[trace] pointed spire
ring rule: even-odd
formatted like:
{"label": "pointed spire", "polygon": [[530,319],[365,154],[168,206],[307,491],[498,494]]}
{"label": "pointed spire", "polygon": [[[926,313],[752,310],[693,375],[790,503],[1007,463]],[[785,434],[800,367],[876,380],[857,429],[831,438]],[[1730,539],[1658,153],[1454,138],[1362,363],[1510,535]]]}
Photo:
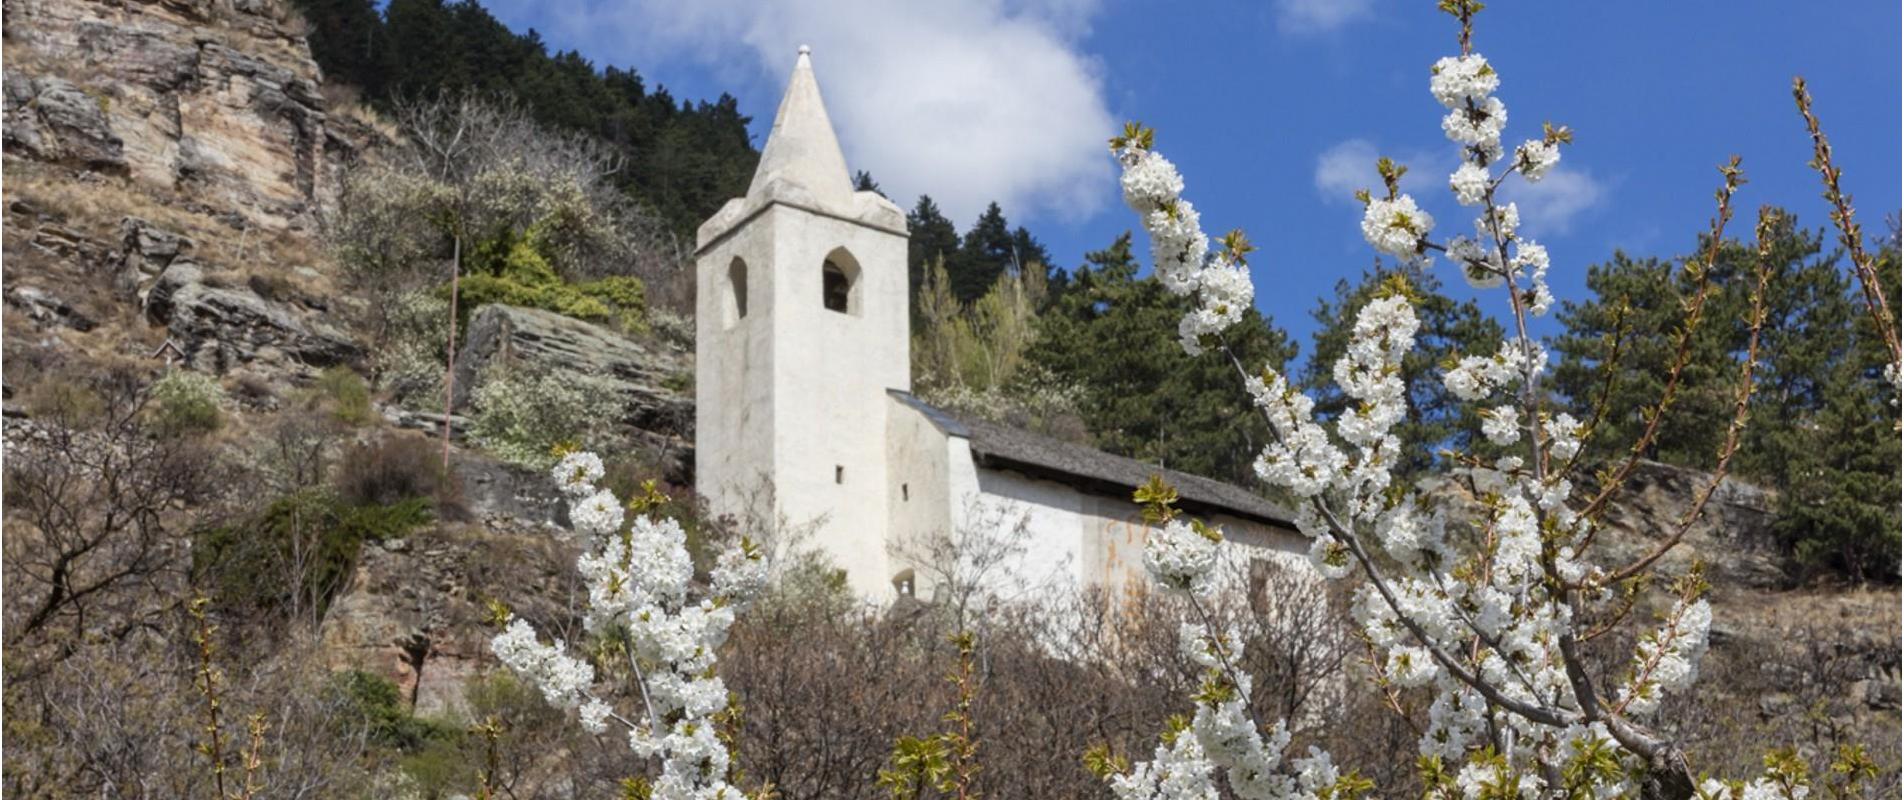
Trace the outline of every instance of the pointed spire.
{"label": "pointed spire", "polygon": [[[748,192],[750,197],[759,197],[770,192],[798,187],[811,195],[813,201],[826,205],[850,203],[853,192],[851,182],[841,150],[827,114],[811,64],[809,47],[802,45],[791,77]],[[772,186],[777,182],[784,184],[777,188]]]}

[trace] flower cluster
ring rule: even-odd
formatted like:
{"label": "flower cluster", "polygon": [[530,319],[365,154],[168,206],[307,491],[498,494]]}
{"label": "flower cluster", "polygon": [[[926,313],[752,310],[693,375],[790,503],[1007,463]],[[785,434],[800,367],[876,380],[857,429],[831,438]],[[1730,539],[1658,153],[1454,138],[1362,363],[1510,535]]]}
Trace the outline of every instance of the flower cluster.
{"label": "flower cluster", "polygon": [[1706,649],[1712,614],[1709,603],[1703,598],[1677,602],[1660,627],[1642,636],[1634,654],[1632,675],[1621,689],[1620,701],[1628,714],[1643,715],[1655,712],[1664,694],[1681,691],[1689,687],[1696,678],[1698,664]]}
{"label": "flower cluster", "polygon": [[1235,665],[1241,655],[1237,637],[1186,624],[1180,636],[1184,652],[1205,670],[1195,713],[1186,723],[1179,717],[1156,749],[1151,760],[1105,778],[1118,800],[1216,800],[1222,796],[1217,780],[1220,773],[1233,796],[1247,800],[1310,800],[1350,796],[1358,778],[1340,773],[1327,753],[1311,746],[1306,758],[1285,759],[1291,735],[1282,721],[1264,732],[1247,705],[1253,678]]}
{"label": "flower cluster", "polygon": [[1143,557],[1146,569],[1156,581],[1171,590],[1203,594],[1211,587],[1213,573],[1219,559],[1221,536],[1214,531],[1179,517],[1150,532],[1146,539]]}
{"label": "flower cluster", "polygon": [[[1324,577],[1364,573],[1351,606],[1387,685],[1432,693],[1418,751],[1447,770],[1437,781],[1466,796],[1613,796],[1630,793],[1670,744],[1638,725],[1663,695],[1689,686],[1705,649],[1712,609],[1694,590],[1683,593],[1658,630],[1644,636],[1634,652],[1632,676],[1614,697],[1601,697],[1573,651],[1583,633],[1575,615],[1619,616],[1614,583],[1632,574],[1600,566],[1586,555],[1596,524],[1569,478],[1586,432],[1578,419],[1543,408],[1548,354],[1523,331],[1492,353],[1459,355],[1441,371],[1449,393],[1476,408],[1486,449],[1456,454],[1461,484],[1472,492],[1479,512],[1455,525],[1448,512],[1395,478],[1403,459],[1394,430],[1409,410],[1402,359],[1414,349],[1419,326],[1406,286],[1388,287],[1358,310],[1349,343],[1331,374],[1347,401],[1332,420],[1317,418],[1314,402],[1273,369],[1245,379],[1248,391],[1273,431],[1254,464],[1258,477],[1296,499],[1292,522],[1313,541],[1310,560]],[[1571,133],[1554,125],[1508,154],[1501,143],[1508,119],[1499,74],[1464,41],[1463,54],[1439,60],[1431,71],[1429,91],[1447,110],[1441,128],[1462,154],[1447,184],[1457,203],[1474,209],[1473,233],[1434,242],[1434,219],[1399,188],[1403,168],[1385,159],[1378,165],[1386,195],[1364,194],[1363,236],[1379,254],[1426,265],[1427,254],[1440,249],[1478,289],[1505,288],[1518,324],[1552,309],[1549,251],[1522,234],[1519,208],[1496,200],[1496,188],[1515,175],[1532,183],[1553,172]],[[1184,651],[1207,670],[1194,715],[1167,736],[1150,761],[1111,780],[1122,799],[1219,797],[1218,778],[1237,797],[1296,797],[1329,790],[1339,780],[1325,753],[1288,761],[1284,728],[1258,725],[1245,701],[1251,678],[1236,669],[1232,637],[1186,625]],[[1149,148],[1150,136],[1126,136],[1113,146],[1125,168],[1124,194],[1151,232],[1158,273],[1175,292],[1214,286],[1207,270],[1226,262],[1211,256],[1173,168]],[[1217,555],[1195,526],[1173,521],[1149,538],[1144,561],[1157,583],[1195,597]],[[1224,321],[1193,313],[1184,326],[1199,337]],[[1467,25],[1478,3],[1444,3]],[[1591,761],[1595,769],[1555,769]]]}
{"label": "flower cluster", "polygon": [[1213,254],[1211,240],[1201,229],[1199,214],[1190,202],[1181,197],[1184,181],[1172,163],[1148,147],[1148,135],[1131,134],[1113,141],[1113,151],[1124,168],[1121,182],[1126,203],[1138,214],[1150,236],[1154,270],[1163,287],[1177,295],[1194,295],[1197,305],[1179,321],[1179,344],[1192,356],[1202,353],[1206,339],[1238,323],[1254,301],[1254,288],[1244,258],[1250,248],[1239,236],[1228,237]]}
{"label": "flower cluster", "polygon": [[596,693],[596,670],[587,660],[567,655],[562,643],[542,644],[527,621],[512,618],[490,646],[501,662],[540,690],[553,705],[577,710],[579,723],[591,733],[604,734],[612,721],[625,729],[630,747],[639,757],[660,759],[662,771],[652,785],[653,797],[671,800],[710,800],[743,796],[725,782],[731,758],[711,718],[729,705],[726,688],[714,670],[715,656],[738,612],[766,584],[766,565],[762,553],[745,539],[721,555],[711,577],[712,592],[696,600],[688,595],[694,571],[683,530],[675,521],[643,514],[631,519],[613,492],[595,485],[605,474],[601,459],[593,453],[575,452],[563,455],[549,472],[558,488],[570,498],[569,517],[575,531],[587,537],[588,547],[576,565],[588,588],[589,602],[583,622],[632,673],[640,706],[627,715],[616,711],[609,695]]}
{"label": "flower cluster", "polygon": [[1420,261],[1425,242],[1435,223],[1432,216],[1418,208],[1412,197],[1403,194],[1391,199],[1373,199],[1367,204],[1361,224],[1362,233],[1370,245],[1380,252],[1405,261]]}

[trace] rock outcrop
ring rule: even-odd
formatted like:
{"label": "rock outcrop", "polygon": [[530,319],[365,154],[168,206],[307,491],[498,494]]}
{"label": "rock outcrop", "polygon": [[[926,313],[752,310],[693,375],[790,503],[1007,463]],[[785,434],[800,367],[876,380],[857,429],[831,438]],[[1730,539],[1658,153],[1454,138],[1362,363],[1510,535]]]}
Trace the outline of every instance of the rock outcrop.
{"label": "rock outcrop", "polygon": [[232,215],[240,226],[278,230],[308,226],[340,162],[351,157],[355,148],[330,132],[318,86],[319,70],[282,4],[252,0],[190,0],[10,3],[6,8],[5,147],[38,159],[129,177],[146,185],[176,191],[200,206]]}
{"label": "rock outcrop", "polygon": [[176,260],[166,268],[146,295],[145,310],[150,321],[164,325],[191,368],[221,374],[241,364],[264,361],[296,368],[320,368],[355,360],[362,354],[356,344],[346,335],[312,315],[297,313],[285,304],[266,300],[250,287],[214,286],[198,263]]}
{"label": "rock outcrop", "polygon": [[[1705,564],[1714,583],[1729,587],[1767,590],[1782,588],[1788,584],[1786,564],[1772,530],[1776,509],[1776,496],[1766,490],[1729,477],[1715,489],[1701,516],[1690,525],[1682,542],[1659,561],[1659,568],[1668,573],[1684,572],[1695,559]],[[1697,494],[1710,480],[1709,473],[1645,460],[1638,464],[1604,515],[1594,550],[1605,561],[1625,563],[1654,550],[1679,522]],[[1475,506],[1462,481],[1437,478],[1425,482],[1421,489],[1457,517],[1473,513]]]}
{"label": "rock outcrop", "polygon": [[96,322],[63,300],[40,288],[16,283],[5,290],[5,302],[40,323],[64,326],[82,332],[90,331],[97,326]]}
{"label": "rock outcrop", "polygon": [[476,457],[459,455],[454,466],[471,524],[440,524],[404,539],[365,544],[348,585],[336,598],[321,624],[320,635],[332,667],[369,670],[394,680],[419,715],[439,715],[460,709],[469,679],[497,666],[488,649],[490,601],[508,597],[513,612],[542,626],[571,623],[580,590],[572,571],[579,544],[556,525],[564,503],[540,473],[525,472]]}
{"label": "rock outcrop", "polygon": [[465,407],[484,370],[495,364],[504,363],[563,376],[600,382],[623,404],[623,423],[632,429],[670,436],[691,436],[693,415],[692,399],[681,379],[689,368],[685,355],[665,347],[645,345],[602,327],[546,311],[496,304],[481,307],[472,314],[463,349],[457,356],[454,403],[458,409]]}
{"label": "rock outcrop", "polygon": [[124,143],[112,130],[102,100],[87,93],[71,82],[55,76],[31,77],[9,71],[5,75],[5,128],[3,136],[6,146],[21,148],[41,160],[69,163],[92,169],[124,173],[127,167]]}
{"label": "rock outcrop", "polygon": [[[1704,563],[1711,582],[1722,587],[1767,590],[1783,588],[1788,584],[1787,565],[1773,530],[1777,497],[1771,492],[1729,477],[1718,485],[1700,517],[1689,527],[1681,545],[1660,560],[1660,568],[1670,573],[1684,572],[1696,558]],[[1677,525],[1697,494],[1710,480],[1709,473],[1653,462],[1641,462],[1627,480],[1618,503],[1610,505],[1603,519],[1606,556],[1615,561],[1630,561],[1654,550]]]}

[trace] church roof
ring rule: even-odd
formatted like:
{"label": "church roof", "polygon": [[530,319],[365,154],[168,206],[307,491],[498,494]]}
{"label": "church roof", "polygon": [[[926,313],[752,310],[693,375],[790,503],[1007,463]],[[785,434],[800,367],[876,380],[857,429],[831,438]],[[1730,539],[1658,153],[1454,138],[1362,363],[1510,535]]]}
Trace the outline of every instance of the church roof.
{"label": "church roof", "polygon": [[821,205],[846,204],[853,191],[845,160],[825,107],[812,66],[809,48],[802,46],[749,189],[749,196],[760,196],[772,192],[772,182],[781,181],[804,188]]}
{"label": "church roof", "polygon": [[810,49],[802,46],[745,197],[732,199],[697,231],[697,253],[734,230],[742,221],[776,203],[864,225],[902,236],[907,235],[904,212],[876,192],[855,192],[842,151],[825,106],[811,61]]}
{"label": "church roof", "polygon": [[1196,514],[1221,513],[1293,529],[1293,513],[1241,486],[1166,468],[967,415],[956,414],[926,403],[906,391],[888,390],[891,395],[921,412],[946,434],[967,439],[974,458],[983,466],[1012,470],[1065,483],[1095,493],[1129,498],[1133,490],[1157,474],[1178,491],[1181,508]]}

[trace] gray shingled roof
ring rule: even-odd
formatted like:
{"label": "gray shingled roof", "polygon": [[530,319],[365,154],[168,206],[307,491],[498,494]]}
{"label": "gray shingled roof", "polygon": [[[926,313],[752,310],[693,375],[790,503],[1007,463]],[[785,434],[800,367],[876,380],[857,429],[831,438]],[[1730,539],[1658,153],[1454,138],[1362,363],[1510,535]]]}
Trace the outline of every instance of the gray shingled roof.
{"label": "gray shingled roof", "polygon": [[1073,485],[1084,490],[1128,499],[1134,489],[1158,473],[1179,492],[1180,506],[1194,514],[1218,512],[1291,528],[1292,513],[1274,503],[1234,484],[1169,469],[1068,442],[934,407],[905,392],[890,389],[888,393],[923,413],[947,434],[967,438],[975,459],[983,466],[1012,470]]}

